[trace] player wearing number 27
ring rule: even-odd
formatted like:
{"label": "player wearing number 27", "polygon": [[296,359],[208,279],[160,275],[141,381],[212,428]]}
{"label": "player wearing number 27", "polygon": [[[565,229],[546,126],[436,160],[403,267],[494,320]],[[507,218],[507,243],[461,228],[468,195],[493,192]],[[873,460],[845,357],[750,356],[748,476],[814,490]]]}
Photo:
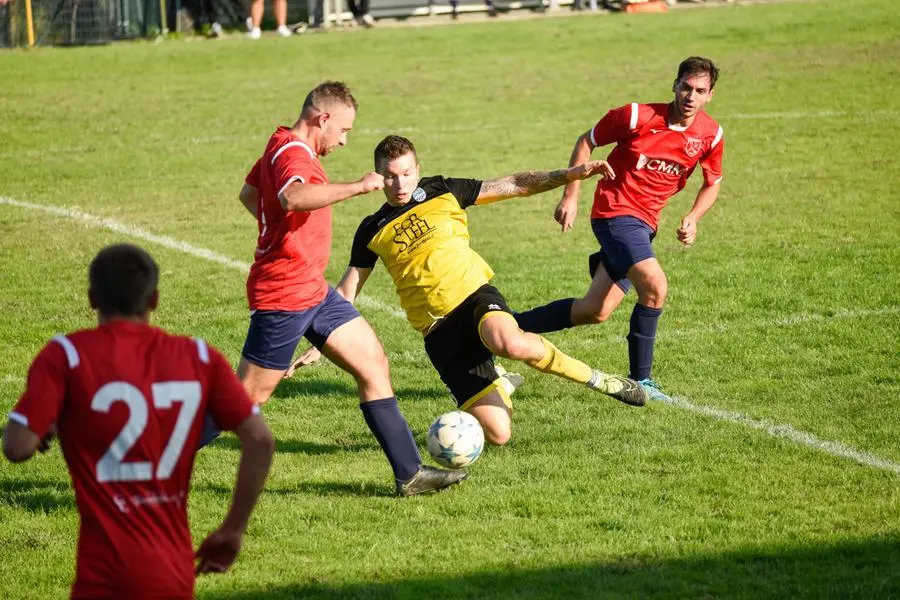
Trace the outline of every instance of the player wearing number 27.
{"label": "player wearing number 27", "polygon": [[225,571],[235,559],[252,509],[268,472],[274,450],[274,439],[224,356],[201,340],[171,335],[148,324],[149,311],[157,306],[158,267],[149,255],[137,247],[122,244],[103,249],[91,263],[89,299],[98,316],[98,327],[54,337],[37,356],[29,371],[25,392],[10,414],[3,441],[4,453],[13,463],[29,459],[36,450],[45,451],[56,432],[71,476],[81,521],[72,598],[193,598],[195,565],[186,507],[195,453],[207,412],[221,427],[235,431],[243,446],[233,503],[221,527],[204,541],[197,553],[199,573]]}
{"label": "player wearing number 27", "polygon": [[[723,129],[702,109],[712,98],[719,71],[710,59],[691,57],[681,62],[673,88],[674,100],[667,104],[630,104],[611,110],[590,130],[579,137],[572,154],[570,165],[587,163],[595,147],[616,144],[607,159],[615,176],[602,179],[597,185],[591,217],[592,228],[601,249],[590,257],[589,264],[593,281],[582,299],[567,298],[515,315],[519,325],[525,331],[544,333],[579,325],[604,322],[621,302],[633,283],[639,298],[631,315],[628,339],[630,377],[642,383],[653,400],[667,399],[651,376],[656,330],[667,293],[667,279],[650,245],[657,232],[659,215],[669,199],[683,188],[699,163],[703,173],[703,184],[689,212],[684,216],[676,233],[678,239],[686,245],[694,244],[699,220],[717,200],[721,183],[724,142]],[[564,232],[571,228],[576,215],[580,180],[568,183],[554,216]]]}

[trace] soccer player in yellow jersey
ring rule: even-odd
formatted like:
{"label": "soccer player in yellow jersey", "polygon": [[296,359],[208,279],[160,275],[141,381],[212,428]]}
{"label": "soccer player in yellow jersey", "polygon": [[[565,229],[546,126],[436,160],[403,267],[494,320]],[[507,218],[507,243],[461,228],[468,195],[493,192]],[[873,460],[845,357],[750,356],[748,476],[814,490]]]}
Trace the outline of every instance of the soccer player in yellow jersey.
{"label": "soccer player in yellow jersey", "polygon": [[[493,363],[493,356],[522,361],[534,368],[584,384],[632,406],[643,406],[648,399],[645,389],[632,380],[600,372],[562,352],[541,336],[520,330],[501,293],[489,283],[494,274],[488,264],[470,248],[466,208],[512,198],[532,195],[597,175],[614,176],[605,160],[554,171],[530,171],[485,181],[436,177],[420,178],[416,149],[407,138],[391,135],[380,142],[374,152],[375,169],[383,176],[387,203],[362,222],[355,235],[349,266],[335,290],[353,303],[380,257],[393,279],[408,320],[424,337],[426,352],[461,409],[469,412],[479,420],[489,442],[500,445],[509,441],[511,406],[509,394]],[[316,357],[308,353],[294,364],[306,364]]]}

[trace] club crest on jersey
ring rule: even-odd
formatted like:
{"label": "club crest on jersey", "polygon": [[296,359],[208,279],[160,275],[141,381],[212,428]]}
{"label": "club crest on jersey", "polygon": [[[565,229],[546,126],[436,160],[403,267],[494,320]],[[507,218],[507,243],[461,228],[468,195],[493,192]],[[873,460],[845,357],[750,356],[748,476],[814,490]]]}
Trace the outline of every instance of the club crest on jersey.
{"label": "club crest on jersey", "polygon": [[692,138],[688,137],[686,141],[685,150],[688,156],[693,158],[695,156],[701,151],[702,147],[702,139]]}
{"label": "club crest on jersey", "polygon": [[413,192],[411,196],[413,201],[418,203],[423,202],[426,198],[426,193],[424,189],[418,186]]}

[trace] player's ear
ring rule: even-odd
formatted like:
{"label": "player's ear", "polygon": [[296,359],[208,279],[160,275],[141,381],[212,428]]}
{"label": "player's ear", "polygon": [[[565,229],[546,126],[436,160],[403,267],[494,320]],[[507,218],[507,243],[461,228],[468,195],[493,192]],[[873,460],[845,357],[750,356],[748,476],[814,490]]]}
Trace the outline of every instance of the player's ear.
{"label": "player's ear", "polygon": [[324,128],[326,124],[331,118],[331,114],[328,112],[322,112],[317,115],[318,120],[318,124],[320,128]]}
{"label": "player's ear", "polygon": [[148,306],[148,311],[152,311],[157,309],[159,298],[159,291],[155,290],[151,295],[149,299]]}

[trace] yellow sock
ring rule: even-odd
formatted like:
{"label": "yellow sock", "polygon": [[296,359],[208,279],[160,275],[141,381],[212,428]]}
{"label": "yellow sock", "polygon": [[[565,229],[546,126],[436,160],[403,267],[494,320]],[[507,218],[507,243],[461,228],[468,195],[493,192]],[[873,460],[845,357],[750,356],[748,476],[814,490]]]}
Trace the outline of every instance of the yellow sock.
{"label": "yellow sock", "polygon": [[537,361],[528,361],[529,366],[541,371],[563,377],[581,384],[587,383],[591,379],[592,369],[586,364],[562,352],[546,339],[539,335],[545,349],[545,354],[543,358]]}

